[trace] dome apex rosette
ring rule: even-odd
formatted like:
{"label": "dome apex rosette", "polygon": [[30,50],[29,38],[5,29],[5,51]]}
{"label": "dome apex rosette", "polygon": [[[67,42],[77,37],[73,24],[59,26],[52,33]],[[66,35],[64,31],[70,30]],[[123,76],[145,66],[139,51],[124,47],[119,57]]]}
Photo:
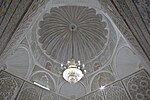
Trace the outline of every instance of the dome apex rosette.
{"label": "dome apex rosette", "polygon": [[84,62],[88,61],[92,59],[102,52],[108,39],[107,38],[108,31],[106,28],[106,22],[102,20],[103,16],[100,14],[96,14],[96,10],[93,8],[86,7],[82,6],[59,6],[61,7],[57,7],[51,8],[50,13],[45,13],[43,17],[43,20],[39,22],[39,26],[40,28],[38,31],[38,35],[40,36],[38,40],[41,45],[41,48],[44,50],[45,54],[54,60],[60,63],[65,62],[69,59],[71,58],[71,35],[71,31],[73,28],[74,40],[74,48],[75,46],[74,54],[75,59],[80,60]]}

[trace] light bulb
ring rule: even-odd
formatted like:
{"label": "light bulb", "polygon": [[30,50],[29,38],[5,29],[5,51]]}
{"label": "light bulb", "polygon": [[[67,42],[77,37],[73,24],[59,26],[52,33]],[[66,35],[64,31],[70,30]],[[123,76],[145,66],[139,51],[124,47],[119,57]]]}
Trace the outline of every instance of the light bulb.
{"label": "light bulb", "polygon": [[86,64],[82,64],[82,68],[84,69],[85,65]]}
{"label": "light bulb", "polygon": [[81,65],[81,63],[82,62],[78,61],[78,65]]}
{"label": "light bulb", "polygon": [[68,65],[70,62],[71,61],[67,61]]}
{"label": "light bulb", "polygon": [[84,73],[86,73],[86,70],[84,70]]}

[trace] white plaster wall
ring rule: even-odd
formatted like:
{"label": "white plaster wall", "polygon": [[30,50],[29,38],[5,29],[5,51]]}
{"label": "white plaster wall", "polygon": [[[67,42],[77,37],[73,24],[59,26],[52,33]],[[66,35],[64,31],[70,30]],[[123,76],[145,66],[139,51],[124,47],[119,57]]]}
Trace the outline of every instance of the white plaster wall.
{"label": "white plaster wall", "polygon": [[20,77],[25,78],[26,78],[27,73],[28,71],[29,63],[29,59],[28,52],[23,48],[18,48],[15,53],[11,56],[8,57],[6,61],[7,71]]}
{"label": "white plaster wall", "polygon": [[138,70],[139,69],[138,65],[140,61],[139,57],[128,47],[123,47],[119,49],[117,54],[116,57],[116,66],[115,70],[117,75],[116,76],[117,78],[121,78],[126,76]]}

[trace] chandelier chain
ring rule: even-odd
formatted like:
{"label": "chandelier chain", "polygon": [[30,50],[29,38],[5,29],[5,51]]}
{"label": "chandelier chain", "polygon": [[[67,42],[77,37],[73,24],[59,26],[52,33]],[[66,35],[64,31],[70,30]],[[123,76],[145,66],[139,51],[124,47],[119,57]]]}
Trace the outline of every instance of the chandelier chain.
{"label": "chandelier chain", "polygon": [[71,40],[72,44],[72,52],[71,59],[75,58],[74,57],[74,45],[73,41],[74,43],[73,34],[73,26],[71,29],[72,41]]}

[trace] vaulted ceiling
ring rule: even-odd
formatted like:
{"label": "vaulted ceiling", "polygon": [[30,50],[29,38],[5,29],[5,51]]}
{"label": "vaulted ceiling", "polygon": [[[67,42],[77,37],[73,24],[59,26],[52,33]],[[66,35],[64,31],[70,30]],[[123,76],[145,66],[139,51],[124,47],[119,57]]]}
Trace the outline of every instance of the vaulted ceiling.
{"label": "vaulted ceiling", "polygon": [[[3,69],[22,78],[32,82],[37,82],[47,87],[52,91],[72,99],[76,99],[100,88],[100,86],[107,85],[143,68],[150,72],[150,35],[150,2],[141,0],[0,0],[0,5],[0,69]],[[74,58],[85,64],[87,73],[83,79],[79,83],[72,85],[66,82],[62,77],[62,70],[60,66],[61,63],[65,64],[71,57],[72,48],[72,42],[71,34],[73,34],[73,44],[75,48],[74,53]],[[78,92],[74,91],[77,88],[79,88]],[[73,32],[71,29],[72,25],[74,28]],[[47,79],[49,83],[45,83]]]}

